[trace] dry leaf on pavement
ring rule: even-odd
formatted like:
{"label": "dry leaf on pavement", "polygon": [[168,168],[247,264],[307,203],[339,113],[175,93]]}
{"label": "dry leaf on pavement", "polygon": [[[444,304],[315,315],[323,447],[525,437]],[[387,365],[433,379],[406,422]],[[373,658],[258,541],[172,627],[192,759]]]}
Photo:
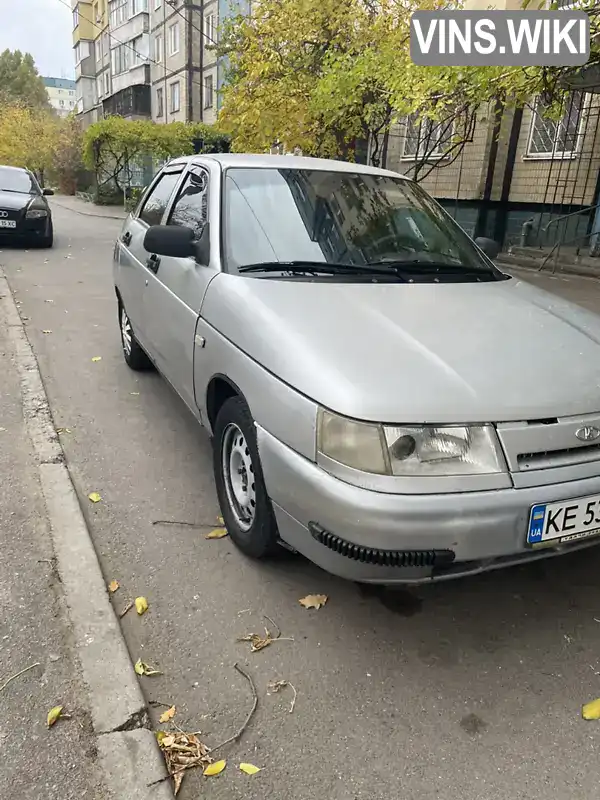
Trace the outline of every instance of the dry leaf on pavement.
{"label": "dry leaf on pavement", "polygon": [[88,499],[93,503],[97,503],[101,501],[101,495],[97,492],[93,492],[88,495]]}
{"label": "dry leaf on pavement", "polygon": [[102,357],[100,356],[96,356],[91,358],[92,362],[98,362],[102,360]]}
{"label": "dry leaf on pavement", "polygon": [[261,771],[261,769],[252,764],[248,763],[240,763],[239,767],[241,771],[249,775],[253,775]]}
{"label": "dry leaf on pavement", "polygon": [[47,724],[48,728],[52,727],[62,715],[63,706],[56,706],[51,709],[48,713],[47,718]]}
{"label": "dry leaf on pavement", "polygon": [[134,665],[135,672],[139,675],[150,676],[157,675],[161,675],[162,673],[144,662],[139,658]]}
{"label": "dry leaf on pavement", "polygon": [[135,599],[135,605],[137,613],[141,616],[143,614],[148,610],[148,603],[145,597],[141,596]]}
{"label": "dry leaf on pavement", "polygon": [[140,393],[138,392],[130,392],[130,395],[133,396],[139,396]]}
{"label": "dry leaf on pavement", "polygon": [[56,430],[57,434],[61,434],[65,433],[69,434],[72,432],[71,429],[63,427],[57,427]]}
{"label": "dry leaf on pavement", "polygon": [[328,596],[323,594],[315,594],[311,595],[308,595],[300,599],[299,602],[304,608],[309,609],[313,608],[318,609],[325,605],[328,599]]}
{"label": "dry leaf on pavement", "polygon": [[120,585],[118,581],[114,579],[108,584],[108,590],[111,594],[116,592],[120,587]]}
{"label": "dry leaf on pavement", "polygon": [[289,713],[293,713],[295,705],[297,696],[297,692],[293,684],[286,680],[278,680],[276,681],[271,681],[267,686],[267,694],[276,693],[280,692],[284,688],[288,686],[292,689],[293,693],[293,698],[290,705]]}
{"label": "dry leaf on pavement", "polygon": [[218,516],[217,519],[217,521],[218,525],[223,526],[224,524],[224,520],[222,516]]}
{"label": "dry leaf on pavement", "polygon": [[196,767],[205,767],[211,764],[212,760],[209,754],[209,749],[198,739],[196,734],[183,732],[169,733],[160,730],[156,733],[157,741],[165,758],[168,773],[173,779],[175,796],[178,793],[186,770]]}
{"label": "dry leaf on pavement", "polygon": [[229,534],[225,528],[216,528],[209,533],[204,537],[207,539],[220,539],[225,537]]}
{"label": "dry leaf on pavement", "polygon": [[226,761],[224,759],[208,765],[203,771],[203,775],[208,776],[214,776],[219,774],[225,769],[226,765]]}
{"label": "dry leaf on pavement", "polygon": [[248,634],[237,641],[247,641],[251,643],[251,652],[257,652],[267,647],[275,641],[294,641],[293,637],[281,637],[281,632],[275,622],[269,617],[265,615],[265,617],[276,629],[275,634],[272,634],[270,630],[265,626],[265,637],[255,633]]}
{"label": "dry leaf on pavement", "polygon": [[51,334],[52,332],[53,331],[49,329],[45,329],[41,331],[43,332],[41,333],[46,334]]}
{"label": "dry leaf on pavement", "polygon": [[160,716],[159,721],[162,725],[173,718],[176,712],[175,706],[171,706]]}
{"label": "dry leaf on pavement", "polygon": [[584,705],[582,709],[582,715],[585,720],[596,720],[600,719],[600,698],[599,698]]}

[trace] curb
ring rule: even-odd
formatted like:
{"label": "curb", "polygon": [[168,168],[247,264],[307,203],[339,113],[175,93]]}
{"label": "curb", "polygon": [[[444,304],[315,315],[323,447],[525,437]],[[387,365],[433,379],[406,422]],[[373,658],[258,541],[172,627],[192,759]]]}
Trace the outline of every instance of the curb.
{"label": "curb", "polygon": [[71,206],[63,204],[53,198],[51,204],[72,212],[78,214],[90,217],[96,217],[108,219],[112,219],[124,221],[127,216],[84,211],[83,210],[72,208]]}
{"label": "curb", "polygon": [[111,604],[94,547],[77,498],[53,422],[47,397],[38,366],[7,280],[0,266],[0,307],[3,311],[21,383],[23,415],[36,458],[51,531],[52,543],[73,633],[75,647],[81,666],[94,730],[97,740],[100,765],[108,788],[121,800],[172,800],[173,795],[167,780],[149,788],[149,784],[167,775],[164,761],[151,731],[148,710],[117,619]]}

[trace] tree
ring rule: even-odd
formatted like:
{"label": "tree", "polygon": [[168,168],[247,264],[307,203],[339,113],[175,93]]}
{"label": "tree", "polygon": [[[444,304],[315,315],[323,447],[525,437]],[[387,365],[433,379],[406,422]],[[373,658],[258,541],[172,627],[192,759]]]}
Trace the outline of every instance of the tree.
{"label": "tree", "polygon": [[15,102],[30,108],[50,109],[48,98],[43,79],[38,72],[32,56],[28,53],[24,54],[19,50],[13,51],[7,49],[0,54],[0,102],[5,104]]}
{"label": "tree", "polygon": [[75,194],[79,181],[84,169],[83,160],[83,137],[80,122],[72,115],[58,122],[56,133],[51,169],[51,178],[56,181],[60,190],[66,194]]}
{"label": "tree", "polygon": [[21,104],[13,103],[11,104],[0,104],[0,163],[27,168],[35,172],[43,182],[44,172],[52,166],[60,122],[57,117],[46,111],[30,108]]}

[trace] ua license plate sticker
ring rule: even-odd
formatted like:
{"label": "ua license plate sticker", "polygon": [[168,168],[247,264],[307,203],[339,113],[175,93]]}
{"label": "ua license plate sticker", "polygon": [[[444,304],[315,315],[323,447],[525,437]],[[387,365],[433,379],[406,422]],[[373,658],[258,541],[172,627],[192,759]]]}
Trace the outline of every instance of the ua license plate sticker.
{"label": "ua license plate sticker", "polygon": [[549,544],[559,544],[600,535],[600,495],[594,495],[580,499],[533,506],[531,510],[527,538],[527,544],[534,546],[541,546]]}

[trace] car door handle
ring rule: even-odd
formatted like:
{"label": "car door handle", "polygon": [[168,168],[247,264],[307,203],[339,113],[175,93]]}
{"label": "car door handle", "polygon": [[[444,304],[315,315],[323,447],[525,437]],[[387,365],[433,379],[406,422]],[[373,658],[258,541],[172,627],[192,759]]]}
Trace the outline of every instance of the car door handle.
{"label": "car door handle", "polygon": [[127,246],[130,244],[132,237],[131,233],[129,231],[125,232],[121,238],[121,241]]}
{"label": "car door handle", "polygon": [[157,273],[160,263],[160,258],[155,254],[151,254],[146,261],[146,265],[153,273]]}

